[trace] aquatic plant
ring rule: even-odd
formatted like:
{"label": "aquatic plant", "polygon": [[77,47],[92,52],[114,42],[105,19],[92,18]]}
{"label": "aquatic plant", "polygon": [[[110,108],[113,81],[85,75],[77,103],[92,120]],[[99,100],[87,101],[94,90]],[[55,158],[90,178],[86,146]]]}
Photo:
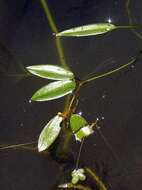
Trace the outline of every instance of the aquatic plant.
{"label": "aquatic plant", "polygon": [[[113,24],[109,23],[97,23],[93,24],[74,27],[64,31],[58,32],[57,28],[54,22],[52,17],[46,0],[40,0],[50,25],[51,29],[55,36],[55,40],[59,58],[60,66],[50,65],[36,65],[27,67],[28,72],[39,77],[52,81],[45,86],[40,88],[37,92],[35,92],[31,98],[31,101],[48,101],[60,98],[68,95],[64,109],[57,113],[48,121],[46,125],[42,130],[39,136],[38,143],[38,151],[41,152],[50,149],[54,144],[62,132],[66,134],[64,143],[66,147],[69,147],[69,141],[71,140],[70,136],[74,136],[75,140],[80,142],[80,147],[75,167],[71,173],[71,181],[63,184],[59,184],[58,188],[68,189],[70,188],[86,190],[91,190],[90,186],[85,186],[83,182],[87,180],[87,175],[90,175],[100,190],[107,190],[107,187],[102,180],[96,173],[95,170],[91,169],[87,167],[81,168],[79,167],[79,163],[81,152],[82,147],[85,139],[89,137],[94,133],[94,130],[99,129],[98,118],[95,118],[94,121],[87,121],[83,116],[79,115],[76,111],[79,101],[80,95],[80,90],[90,83],[98,79],[112,75],[112,74],[122,70],[135,63],[141,54],[140,52],[136,57],[132,59],[127,63],[119,67],[104,73],[90,77],[86,78],[79,78],[71,71],[69,66],[66,61],[64,51],[60,39],[63,37],[83,37],[90,36],[104,35],[115,30],[122,29],[133,29],[139,27],[134,25],[122,26],[117,26]],[[16,145],[19,146],[24,146],[22,145]]]}
{"label": "aquatic plant", "polygon": [[[103,181],[99,178],[95,172],[88,168],[79,168],[79,162],[81,150],[84,140],[94,133],[94,129],[99,128],[97,117],[94,122],[89,122],[84,118],[80,115],[76,113],[77,106],[79,101],[80,91],[84,86],[91,82],[103,77],[106,77],[127,67],[130,65],[135,63],[139,55],[131,60],[126,64],[107,72],[87,78],[79,79],[70,69],[65,59],[63,48],[61,44],[60,37],[81,37],[98,35],[102,35],[117,29],[132,29],[138,26],[127,25],[129,26],[117,26],[113,24],[109,23],[98,23],[87,25],[80,26],[69,29],[64,31],[58,32],[57,28],[54,22],[52,17],[48,6],[45,0],[40,0],[52,30],[55,35],[55,39],[61,65],[62,66],[48,65],[37,65],[27,67],[28,71],[33,74],[39,77],[45,78],[51,80],[55,80],[43,87],[36,92],[34,94],[31,98],[32,101],[47,101],[56,99],[70,94],[66,104],[64,110],[56,114],[46,125],[41,132],[38,142],[38,151],[40,152],[49,149],[51,145],[53,145],[55,141],[62,132],[61,128],[66,128],[70,135],[74,136],[75,140],[81,142],[79,153],[76,165],[74,169],[71,174],[72,178],[71,182],[60,185],[59,184],[59,188],[66,188],[87,189],[91,189],[81,184],[80,185],[80,181],[85,181],[87,172],[93,176],[93,178],[100,189],[101,190],[106,190],[107,188]],[[67,135],[66,138],[70,138]]]}

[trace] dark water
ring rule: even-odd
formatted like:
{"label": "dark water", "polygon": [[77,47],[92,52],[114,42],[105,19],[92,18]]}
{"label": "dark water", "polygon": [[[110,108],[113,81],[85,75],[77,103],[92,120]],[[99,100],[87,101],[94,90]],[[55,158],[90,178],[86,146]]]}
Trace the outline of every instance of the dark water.
{"label": "dark water", "polygon": [[[33,77],[18,77],[13,75],[24,74],[25,66],[40,64],[57,64],[59,63],[55,47],[54,38],[42,9],[38,0],[33,1],[27,0],[20,1],[16,0],[0,0],[0,71],[1,75],[0,82],[0,144],[15,144],[36,141],[41,130],[48,120],[54,116],[58,111],[62,111],[64,102],[64,98],[58,100],[42,103],[29,103],[29,99],[36,90],[44,84],[46,84],[46,80]],[[104,118],[101,122],[101,130],[111,146],[109,148],[97,131],[94,135],[87,139],[84,145],[80,162],[93,168],[97,168],[98,173],[106,182],[110,190],[127,190],[142,189],[141,179],[142,175],[142,127],[142,81],[141,77],[142,69],[142,60],[138,60],[135,66],[115,74],[110,77],[98,80],[85,87],[82,91],[78,112],[82,112],[84,117],[91,121],[98,117]],[[126,63],[138,54],[142,49],[142,41],[129,30],[118,30],[106,35],[95,37],[88,37],[80,39],[69,38],[63,40],[66,56],[69,64],[76,75],[82,77],[93,71],[102,72]],[[61,171],[60,171],[62,164],[58,163],[49,156],[30,151],[10,149],[0,151],[0,189],[5,190],[25,190],[58,189],[53,186],[58,182]],[[49,4],[59,29],[63,30],[74,26],[98,22],[105,22],[110,18],[114,24],[121,25],[126,25],[129,23],[124,0],[70,0],[66,1],[60,0],[48,0]],[[142,1],[138,0],[131,0],[130,5],[133,20],[135,24],[142,24],[142,19],[141,11],[142,7]],[[79,147],[74,145],[74,155]],[[142,34],[142,30],[137,31]]]}

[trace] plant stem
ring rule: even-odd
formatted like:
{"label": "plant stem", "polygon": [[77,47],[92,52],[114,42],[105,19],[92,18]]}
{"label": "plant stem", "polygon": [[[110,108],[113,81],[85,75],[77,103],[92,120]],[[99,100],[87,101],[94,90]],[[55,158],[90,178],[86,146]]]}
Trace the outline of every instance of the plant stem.
{"label": "plant stem", "polygon": [[91,175],[97,184],[100,188],[100,190],[107,190],[107,189],[104,183],[103,182],[98,176],[94,170],[92,171],[90,168],[86,167],[85,168],[85,169],[88,173],[89,174]]}
{"label": "plant stem", "polygon": [[132,64],[136,61],[136,58],[133,58],[131,61],[126,64],[123,65],[117,68],[112,70],[99,75],[95,76],[92,77],[84,80],[84,83],[87,83],[95,80],[100,78],[108,76],[112,74],[125,68],[126,67],[127,67]]}
{"label": "plant stem", "polygon": [[[48,21],[51,29],[53,33],[54,34],[58,33],[58,30],[53,18],[52,14],[51,13],[48,5],[47,0],[40,0],[42,6],[46,15]],[[56,37],[58,38],[55,38],[55,41],[58,54],[60,62],[60,63],[62,66],[63,67],[66,69],[70,70],[68,64],[67,65],[64,53],[64,49],[63,49],[60,37]]]}
{"label": "plant stem", "polygon": [[135,63],[137,59],[141,56],[141,51],[136,58],[134,58],[126,64],[122,65],[119,67],[110,71],[103,73],[99,75],[97,75],[87,79],[84,79],[78,82],[78,85],[75,91],[72,96],[71,101],[70,99],[68,105],[67,103],[63,113],[66,118],[69,118],[71,114],[75,111],[76,107],[75,108],[74,110],[74,103],[77,99],[79,97],[80,89],[86,84],[97,79],[101,78],[106,77],[123,69],[129,66],[130,65]]}
{"label": "plant stem", "polygon": [[76,164],[76,171],[78,169],[79,165],[80,158],[81,156],[81,152],[83,147],[84,141],[86,139],[83,138],[82,142],[81,142],[78,154]]}
{"label": "plant stem", "polygon": [[37,143],[37,141],[34,141],[26,143],[11,145],[5,146],[4,147],[0,147],[0,150],[2,150],[14,148],[24,147],[25,146],[35,144]]}
{"label": "plant stem", "polygon": [[65,188],[68,189],[72,188],[82,190],[92,190],[92,189],[86,186],[80,185],[81,184],[75,185],[71,183],[67,183],[67,184],[60,185],[57,187],[61,188]]}
{"label": "plant stem", "polygon": [[79,96],[79,93],[81,88],[84,84],[84,81],[80,81],[78,84],[76,89],[73,94],[71,98],[68,102],[68,104],[66,104],[66,106],[64,110],[63,114],[66,118],[70,118],[71,114],[74,112],[75,112],[77,104],[75,104]]}
{"label": "plant stem", "polygon": [[116,29],[129,29],[142,28],[142,26],[140,25],[123,25],[125,26],[121,25],[123,26],[116,26]]}
{"label": "plant stem", "polygon": [[[130,0],[127,0],[126,3],[126,11],[128,16],[129,24],[132,25],[133,25],[132,16],[131,18],[130,4]],[[131,30],[136,36],[142,40],[142,35],[139,33],[133,28],[131,28]]]}
{"label": "plant stem", "polygon": [[66,130],[68,131],[65,131],[65,135],[64,142],[62,146],[62,150],[67,153],[69,150],[71,140],[72,136],[72,134],[70,130]]}
{"label": "plant stem", "polygon": [[57,33],[58,31],[58,30],[55,23],[53,19],[53,16],[52,16],[49,8],[47,2],[47,0],[40,0],[41,4],[43,8],[47,18],[49,22],[50,27],[52,31],[52,32]]}

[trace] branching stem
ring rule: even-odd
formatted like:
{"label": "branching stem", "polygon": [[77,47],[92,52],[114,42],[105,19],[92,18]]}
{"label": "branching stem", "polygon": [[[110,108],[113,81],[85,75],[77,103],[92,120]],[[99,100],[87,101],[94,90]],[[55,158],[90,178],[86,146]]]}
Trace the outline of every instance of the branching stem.
{"label": "branching stem", "polygon": [[136,58],[133,58],[131,61],[126,64],[123,65],[117,68],[112,70],[99,75],[94,76],[90,78],[84,80],[84,83],[87,83],[95,80],[101,78],[105,77],[117,72],[118,71],[119,71],[127,67],[132,64],[134,64],[134,63],[136,60]]}

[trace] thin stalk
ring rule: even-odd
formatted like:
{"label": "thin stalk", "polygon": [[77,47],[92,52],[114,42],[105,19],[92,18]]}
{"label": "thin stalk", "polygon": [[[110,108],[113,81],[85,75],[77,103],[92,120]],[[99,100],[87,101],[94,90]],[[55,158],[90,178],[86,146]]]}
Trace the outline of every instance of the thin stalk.
{"label": "thin stalk", "polygon": [[64,67],[66,69],[70,70],[69,66],[68,65],[66,62],[64,53],[62,44],[61,43],[61,38],[60,37],[56,37],[55,40],[56,45],[59,57],[60,61],[60,62],[63,68]]}
{"label": "thin stalk", "polygon": [[66,183],[68,184],[59,185],[58,187],[60,188],[71,189],[69,188],[73,189],[71,188],[82,190],[93,190],[91,188],[83,185],[77,184],[79,185],[75,185],[71,183]]}
{"label": "thin stalk", "polygon": [[78,84],[78,85],[71,98],[69,102],[68,101],[68,105],[67,103],[66,106],[64,110],[63,115],[67,118],[69,118],[71,114],[75,111],[76,107],[76,103],[74,106],[74,104],[77,100],[79,96],[79,93],[81,88],[84,84],[84,81],[80,81]]}
{"label": "thin stalk", "polygon": [[[130,9],[130,0],[127,0],[126,3],[126,11],[128,16],[129,24],[132,25],[133,25],[133,22]],[[142,40],[142,35],[139,33],[133,28],[131,30],[136,36]]]}
{"label": "thin stalk", "polygon": [[106,186],[105,185],[101,179],[99,177],[93,169],[93,172],[90,168],[86,167],[85,169],[87,173],[88,171],[88,175],[89,173],[91,177],[92,176],[94,180],[100,189],[101,190],[107,190]]}
{"label": "thin stalk", "polygon": [[132,64],[136,61],[136,58],[133,58],[131,61],[126,64],[123,65],[117,68],[112,70],[99,75],[95,76],[92,77],[84,80],[84,83],[87,83],[95,80],[100,78],[105,77],[117,72],[118,71],[119,71],[127,67]]}
{"label": "thin stalk", "polygon": [[[51,13],[48,5],[47,0],[40,0],[42,6],[45,13],[51,29],[53,33],[54,34],[58,33],[58,30],[53,18],[52,14]],[[63,67],[69,70],[69,66],[67,65],[64,53],[64,49],[63,49],[60,37],[56,38],[55,37],[55,42],[59,58],[60,62],[60,63],[62,66]]]}
{"label": "thin stalk", "polygon": [[84,141],[84,137],[82,141],[83,142],[81,142],[78,154],[76,164],[76,171],[78,169],[79,165],[80,158],[81,156],[81,152],[83,147]]}
{"label": "thin stalk", "polygon": [[10,145],[2,147],[0,147],[0,150],[10,149],[13,148],[17,148],[29,145],[36,144],[38,142],[36,141],[31,141],[33,142],[24,143],[20,144]]}
{"label": "thin stalk", "polygon": [[129,29],[142,28],[142,26],[140,25],[125,25],[123,26],[116,26],[116,29]]}

